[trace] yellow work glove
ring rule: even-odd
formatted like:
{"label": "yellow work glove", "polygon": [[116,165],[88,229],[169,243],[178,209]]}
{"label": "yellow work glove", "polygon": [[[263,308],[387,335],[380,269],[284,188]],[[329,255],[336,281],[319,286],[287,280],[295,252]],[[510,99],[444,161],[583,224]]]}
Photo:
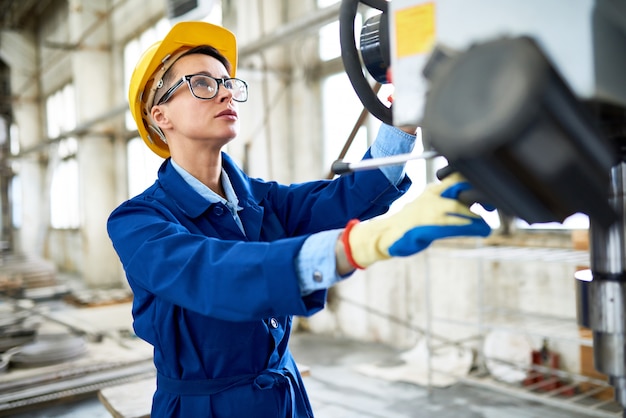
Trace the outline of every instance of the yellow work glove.
{"label": "yellow work glove", "polygon": [[467,205],[457,200],[459,193],[471,189],[471,185],[458,174],[454,173],[445,178],[442,182],[428,185],[422,194],[402,208],[398,213],[385,217],[377,217],[367,221],[352,220],[347,225],[342,237],[345,252],[350,263],[357,268],[365,268],[377,261],[396,256],[409,256],[421,251],[430,245],[434,240],[448,237],[471,236],[488,236],[491,230],[487,223],[479,216],[470,211]]}

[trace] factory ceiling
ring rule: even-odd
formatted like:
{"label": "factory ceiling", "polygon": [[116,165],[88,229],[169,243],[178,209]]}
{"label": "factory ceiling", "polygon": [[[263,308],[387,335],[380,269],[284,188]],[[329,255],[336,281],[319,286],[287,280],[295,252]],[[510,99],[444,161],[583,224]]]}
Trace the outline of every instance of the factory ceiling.
{"label": "factory ceiling", "polygon": [[50,2],[50,0],[0,0],[0,30],[14,30],[23,28],[28,20],[41,14]]}

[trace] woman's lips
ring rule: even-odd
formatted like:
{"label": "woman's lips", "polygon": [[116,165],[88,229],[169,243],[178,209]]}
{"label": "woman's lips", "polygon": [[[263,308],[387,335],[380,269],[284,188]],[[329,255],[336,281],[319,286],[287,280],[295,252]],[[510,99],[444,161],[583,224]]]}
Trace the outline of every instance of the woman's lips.
{"label": "woman's lips", "polygon": [[233,111],[235,110],[227,109],[217,114],[216,117],[224,117],[235,120],[238,118],[237,112]]}

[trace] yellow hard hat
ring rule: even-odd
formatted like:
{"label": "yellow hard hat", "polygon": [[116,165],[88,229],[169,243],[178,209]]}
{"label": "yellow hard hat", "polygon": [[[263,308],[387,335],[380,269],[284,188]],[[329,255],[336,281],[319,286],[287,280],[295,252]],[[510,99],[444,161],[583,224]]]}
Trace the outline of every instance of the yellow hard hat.
{"label": "yellow hard hat", "polygon": [[235,77],[237,62],[237,50],[236,39],[233,33],[222,27],[204,22],[191,21],[178,23],[172,27],[164,39],[150,46],[141,56],[131,76],[129,88],[129,107],[141,137],[151,150],[161,157],[166,158],[170,155],[169,149],[161,131],[152,120],[150,114],[157,86],[164,74],[184,52],[197,46],[208,45],[217,49],[231,64],[230,76]]}

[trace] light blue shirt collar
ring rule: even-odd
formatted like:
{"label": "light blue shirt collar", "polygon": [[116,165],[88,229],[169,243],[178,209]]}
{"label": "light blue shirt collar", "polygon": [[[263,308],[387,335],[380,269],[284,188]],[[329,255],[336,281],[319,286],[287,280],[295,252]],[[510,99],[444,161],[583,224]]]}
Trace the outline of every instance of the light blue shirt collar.
{"label": "light blue shirt collar", "polygon": [[221,178],[222,186],[226,195],[226,200],[201,182],[179,165],[172,159],[170,159],[172,165],[178,173],[195,191],[211,203],[222,203],[227,207],[236,218],[238,218],[237,211],[244,209],[238,205],[239,202],[229,177],[224,169],[222,167]]}

